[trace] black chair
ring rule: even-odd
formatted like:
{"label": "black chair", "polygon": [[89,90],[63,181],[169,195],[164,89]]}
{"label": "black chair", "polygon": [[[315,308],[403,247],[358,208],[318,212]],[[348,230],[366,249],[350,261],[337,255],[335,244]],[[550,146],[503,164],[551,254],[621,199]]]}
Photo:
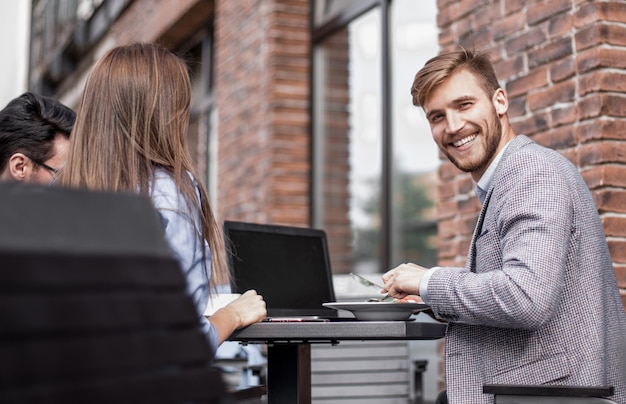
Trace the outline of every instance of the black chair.
{"label": "black chair", "polygon": [[495,404],[606,404],[615,404],[615,402],[605,398],[614,394],[614,387],[592,387],[570,386],[546,385],[511,385],[489,384],[483,386],[483,393],[495,395]]}
{"label": "black chair", "polygon": [[147,199],[129,195],[81,192],[21,185],[0,185],[0,402],[5,403],[232,403],[234,398],[227,392],[219,370],[211,365],[213,351],[199,327],[199,319],[191,298],[185,293],[185,279],[163,238],[159,217]]}

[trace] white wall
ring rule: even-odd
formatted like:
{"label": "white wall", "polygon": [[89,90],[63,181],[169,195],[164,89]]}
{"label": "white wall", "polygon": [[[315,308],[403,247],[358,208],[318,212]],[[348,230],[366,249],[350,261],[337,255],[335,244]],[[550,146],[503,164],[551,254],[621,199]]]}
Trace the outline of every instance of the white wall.
{"label": "white wall", "polygon": [[0,54],[2,58],[0,65],[0,109],[4,107],[9,101],[27,90],[27,77],[29,53],[31,0],[0,0],[0,45]]}

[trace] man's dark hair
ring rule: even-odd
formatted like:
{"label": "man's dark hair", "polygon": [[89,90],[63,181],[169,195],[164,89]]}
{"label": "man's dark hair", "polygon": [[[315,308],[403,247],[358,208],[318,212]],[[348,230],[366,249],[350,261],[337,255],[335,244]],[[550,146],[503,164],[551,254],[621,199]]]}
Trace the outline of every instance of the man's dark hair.
{"label": "man's dark hair", "polygon": [[74,111],[61,103],[51,98],[27,92],[9,102],[5,108],[0,111],[0,172],[4,169],[11,155],[20,152],[34,160],[45,161],[52,157],[53,142],[57,134],[63,135],[69,138],[76,116]]}

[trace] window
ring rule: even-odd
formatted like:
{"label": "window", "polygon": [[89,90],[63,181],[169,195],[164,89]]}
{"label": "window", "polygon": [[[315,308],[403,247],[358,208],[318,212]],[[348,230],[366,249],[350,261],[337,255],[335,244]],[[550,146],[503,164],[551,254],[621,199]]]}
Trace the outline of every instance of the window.
{"label": "window", "polygon": [[437,185],[438,152],[425,119],[420,117],[421,110],[411,105],[410,88],[414,75],[426,60],[437,53],[436,0],[371,0],[319,0],[314,2],[313,61],[313,204],[312,208],[313,226],[325,229],[328,235],[334,273],[378,273],[409,260],[429,267],[436,264],[436,230],[435,204]]}
{"label": "window", "polygon": [[190,67],[192,82],[192,107],[189,132],[189,144],[190,150],[195,159],[196,165],[209,194],[212,206],[217,206],[217,155],[216,115],[213,82],[213,40],[212,29],[208,28],[199,33],[196,38],[198,40],[185,55]]}

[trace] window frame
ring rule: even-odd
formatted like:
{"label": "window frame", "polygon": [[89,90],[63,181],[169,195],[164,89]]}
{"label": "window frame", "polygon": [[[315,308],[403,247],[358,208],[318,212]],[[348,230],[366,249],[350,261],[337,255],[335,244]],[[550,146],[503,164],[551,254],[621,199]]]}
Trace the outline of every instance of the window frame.
{"label": "window frame", "polygon": [[319,164],[319,141],[316,137],[315,118],[318,113],[316,108],[320,104],[316,103],[315,76],[316,62],[315,53],[317,45],[323,42],[326,38],[339,30],[344,29],[353,21],[376,7],[380,7],[381,25],[381,123],[381,196],[380,200],[381,210],[379,265],[381,269],[391,267],[392,263],[393,230],[392,225],[392,201],[393,193],[391,176],[392,172],[393,140],[391,108],[391,89],[390,76],[391,68],[389,18],[391,0],[361,0],[353,1],[344,8],[328,16],[320,23],[316,22],[317,9],[324,0],[311,0],[311,38],[312,42],[310,59],[311,63],[311,74],[310,78],[311,88],[310,112],[311,120],[311,165],[312,169],[310,206],[311,227],[319,226],[320,219],[319,187],[321,174]]}

